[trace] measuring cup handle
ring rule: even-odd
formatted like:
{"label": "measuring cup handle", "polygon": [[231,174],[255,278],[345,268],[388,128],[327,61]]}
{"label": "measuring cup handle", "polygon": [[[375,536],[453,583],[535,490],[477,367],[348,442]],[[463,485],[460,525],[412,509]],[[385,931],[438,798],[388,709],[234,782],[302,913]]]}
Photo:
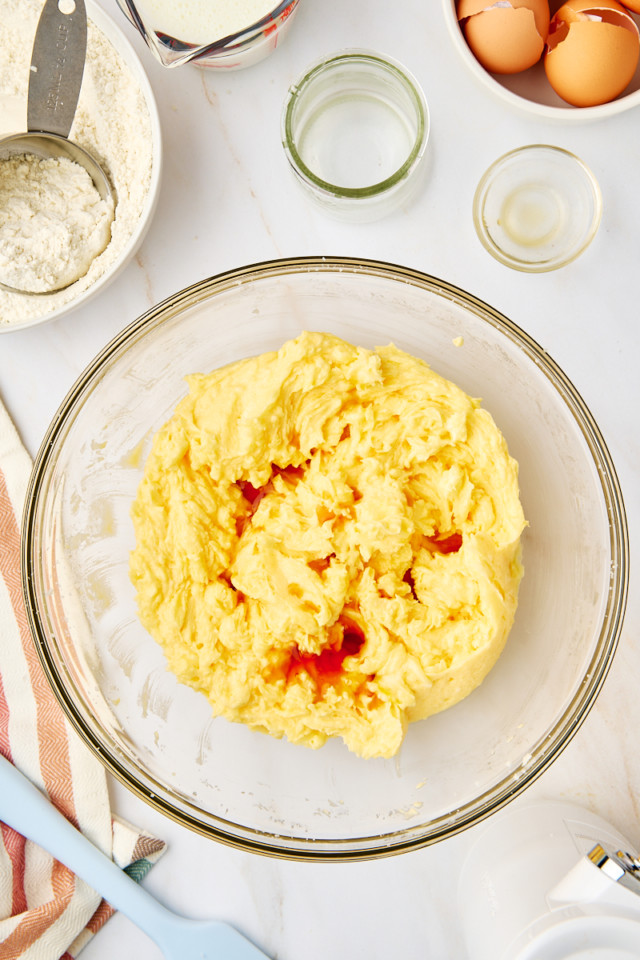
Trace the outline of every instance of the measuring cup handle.
{"label": "measuring cup handle", "polygon": [[46,0],[37,27],[32,54],[27,111],[27,127],[30,132],[54,133],[66,138],[71,130],[82,82],[86,54],[87,32],[87,21],[84,0]]}

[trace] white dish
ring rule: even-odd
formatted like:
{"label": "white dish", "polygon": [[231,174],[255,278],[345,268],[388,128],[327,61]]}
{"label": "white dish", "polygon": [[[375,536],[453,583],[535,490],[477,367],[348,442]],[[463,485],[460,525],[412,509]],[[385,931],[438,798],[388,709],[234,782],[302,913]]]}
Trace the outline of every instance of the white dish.
{"label": "white dish", "polygon": [[[57,297],[56,303],[50,311],[5,323],[0,319],[0,333],[9,333],[56,319],[85,304],[107,286],[129,263],[140,245],[150,225],[156,207],[161,177],[162,145],[159,115],[153,91],[143,67],[133,48],[120,29],[99,5],[91,0],[86,0],[87,16],[99,29],[116,50],[140,88],[149,116],[152,143],[151,148],[152,166],[149,185],[137,222],[121,250],[90,286],[83,286],[82,279],[78,282],[78,295],[68,299],[60,294],[52,295]],[[68,293],[74,291],[70,286]]]}
{"label": "white dish", "polygon": [[[554,91],[547,80],[542,61],[522,73],[509,75],[498,75],[490,73],[482,67],[471,51],[458,22],[456,11],[456,0],[442,0],[443,12],[454,46],[465,64],[475,78],[485,89],[508,105],[531,113],[541,119],[574,123],[578,123],[607,118],[640,105],[640,65],[625,92],[615,100],[605,104],[589,107],[574,107],[562,100]],[[552,15],[561,4],[552,0],[550,4]]]}

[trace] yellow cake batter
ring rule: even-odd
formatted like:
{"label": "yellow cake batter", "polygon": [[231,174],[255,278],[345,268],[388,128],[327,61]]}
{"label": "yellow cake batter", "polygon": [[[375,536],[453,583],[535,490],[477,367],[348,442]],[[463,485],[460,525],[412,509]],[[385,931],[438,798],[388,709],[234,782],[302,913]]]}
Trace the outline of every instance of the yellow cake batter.
{"label": "yellow cake batter", "polygon": [[189,393],[156,436],[132,512],[137,543],[130,560],[142,623],[162,646],[176,677],[208,696],[215,714],[310,747],[320,747],[328,737],[342,737],[349,749],[363,757],[391,757],[400,746],[408,723],[449,707],[471,692],[484,678],[502,651],[516,608],[521,569],[519,541],[525,522],[519,498],[517,466],[490,415],[473,399],[421,361],[389,345],[371,352],[325,334],[305,333],[276,351],[189,379]]}

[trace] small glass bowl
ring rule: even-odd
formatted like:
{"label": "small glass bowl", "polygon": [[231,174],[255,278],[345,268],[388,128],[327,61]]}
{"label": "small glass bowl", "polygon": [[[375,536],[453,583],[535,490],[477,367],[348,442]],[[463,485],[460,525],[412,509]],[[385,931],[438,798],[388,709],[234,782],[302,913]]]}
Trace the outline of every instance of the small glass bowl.
{"label": "small glass bowl", "polygon": [[313,64],[289,90],[282,114],[282,141],[287,158],[296,177],[327,212],[343,219],[372,220],[385,215],[414,195],[422,179],[418,174],[424,167],[423,160],[429,133],[429,112],[422,90],[414,78],[398,62],[365,50],[350,49],[340,52]]}
{"label": "small glass bowl", "polygon": [[489,167],[479,182],[473,201],[473,217],[476,230],[483,245],[496,259],[510,267],[527,272],[542,272],[557,269],[576,259],[587,247],[597,232],[601,218],[602,200],[598,183],[589,169],[579,158],[562,148],[536,144],[516,149],[502,156]]}

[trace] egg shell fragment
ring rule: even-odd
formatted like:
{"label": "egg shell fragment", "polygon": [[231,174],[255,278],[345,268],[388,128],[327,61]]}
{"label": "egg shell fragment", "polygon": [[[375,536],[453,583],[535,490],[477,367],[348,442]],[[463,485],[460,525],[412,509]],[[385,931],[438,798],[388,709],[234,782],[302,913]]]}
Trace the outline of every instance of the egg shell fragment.
{"label": "egg shell fragment", "polygon": [[457,12],[467,43],[477,59],[486,70],[498,74],[509,74],[521,72],[539,61],[544,51],[550,18],[548,0],[493,0],[459,0]]}
{"label": "egg shell fragment", "polygon": [[633,77],[640,57],[640,35],[636,24],[621,5],[612,0],[568,0],[552,18],[548,38],[548,46],[544,61],[545,71],[550,84],[562,99],[577,107],[593,106],[611,101],[624,91]]}
{"label": "egg shell fragment", "polygon": [[613,11],[628,17],[628,13],[624,6],[617,0],[566,0],[556,12],[551,20],[548,33],[552,35],[559,20],[569,23],[579,20],[589,19],[595,22],[607,15],[607,11]]}

